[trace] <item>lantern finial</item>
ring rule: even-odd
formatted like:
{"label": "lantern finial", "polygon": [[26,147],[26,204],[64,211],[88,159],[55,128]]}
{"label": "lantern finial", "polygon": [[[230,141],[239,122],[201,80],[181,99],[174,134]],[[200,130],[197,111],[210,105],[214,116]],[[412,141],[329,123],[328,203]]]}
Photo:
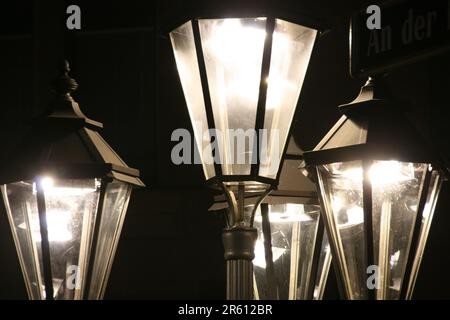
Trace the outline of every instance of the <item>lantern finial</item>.
{"label": "lantern finial", "polygon": [[43,117],[39,117],[40,119],[44,118],[45,119],[51,118],[52,119],[58,118],[69,119],[81,119],[83,123],[96,128],[101,128],[103,127],[102,123],[89,119],[81,110],[78,104],[71,95],[78,87],[76,80],[69,76],[70,68],[68,61],[64,59],[58,64],[58,75],[52,82],[52,88],[55,95],[53,100],[49,106]]}
{"label": "lantern finial", "polygon": [[69,64],[67,60],[63,60],[61,64],[58,67],[59,71],[59,75],[53,80],[52,85],[54,92],[59,96],[64,96],[71,99],[71,92],[75,91],[79,87],[76,81],[68,75],[70,68]]}

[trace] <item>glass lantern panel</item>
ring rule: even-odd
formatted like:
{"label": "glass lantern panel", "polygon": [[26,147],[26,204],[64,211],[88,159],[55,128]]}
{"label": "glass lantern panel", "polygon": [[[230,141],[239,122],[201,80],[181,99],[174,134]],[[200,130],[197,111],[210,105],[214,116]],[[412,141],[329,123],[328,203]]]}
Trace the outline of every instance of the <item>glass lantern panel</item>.
{"label": "glass lantern panel", "polygon": [[435,209],[443,179],[438,171],[433,171],[431,175],[430,186],[428,191],[425,206],[422,215],[422,220],[418,245],[411,273],[410,281],[408,284],[407,299],[411,299],[420,266],[424,252]]}
{"label": "glass lantern panel", "polygon": [[33,190],[33,183],[30,181],[23,181],[2,185],[1,188],[7,214],[19,259],[29,299],[36,300],[43,299],[43,279],[41,279],[40,264],[41,266],[40,246],[36,246],[36,242],[32,238],[33,234],[28,231],[31,229],[36,230],[36,226],[31,226],[31,217],[37,217],[37,202],[35,194]]}
{"label": "glass lantern panel", "polygon": [[192,124],[197,148],[199,153],[206,179],[209,179],[215,176],[214,165],[210,143],[211,143],[206,114],[202,88],[193,34],[192,23],[189,21],[170,33],[170,37],[173,49],[178,71]]}
{"label": "glass lantern panel", "polygon": [[321,195],[324,205],[327,226],[329,230],[331,238],[330,240],[335,247],[338,256],[334,258],[339,267],[347,295],[351,299],[363,299],[367,298],[366,273],[366,249],[364,227],[363,200],[362,185],[362,165],[361,161],[352,161],[322,165],[318,167],[318,173]]}
{"label": "glass lantern panel", "polygon": [[93,266],[91,284],[88,297],[91,299],[102,299],[104,294],[117,247],[123,224],[131,192],[131,186],[126,183],[115,180],[107,184],[105,194],[103,201],[103,209],[101,213],[101,218],[97,243],[97,247],[95,253],[95,258]]}
{"label": "glass lantern panel", "polygon": [[372,199],[373,231],[375,263],[378,267],[378,282],[377,299],[383,300],[399,299],[403,279],[410,248],[420,197],[427,168],[426,164],[407,163],[395,161],[375,161],[371,166],[369,174],[372,186]]}
{"label": "glass lantern panel", "polygon": [[275,178],[277,174],[281,158],[283,153],[287,138],[307,69],[317,32],[316,30],[281,20],[276,18],[275,29],[273,35],[270,69],[267,81],[268,87],[267,92],[266,107],[264,123],[264,131],[260,133],[260,142],[262,146],[260,168],[259,175],[271,178]]}
{"label": "glass lantern panel", "polygon": [[[40,178],[45,204],[45,214],[48,234],[52,280],[53,284],[54,299],[72,300],[82,298],[87,269],[94,222],[98,203],[100,183],[97,179],[76,180],[54,179],[47,177]],[[31,299],[46,299],[45,291],[40,222],[37,207],[37,193],[36,184],[31,182],[18,182],[2,186],[3,193],[23,272],[27,288]]]}
{"label": "glass lantern panel", "polygon": [[199,26],[213,112],[215,125],[221,136],[218,140],[222,166],[222,174],[227,175],[246,175],[250,174],[255,138],[255,124],[261,74],[262,60],[265,37],[266,18],[230,18],[228,19],[205,19],[199,20]]}
{"label": "glass lantern panel", "polygon": [[322,240],[320,255],[317,268],[317,274],[315,282],[315,286],[313,296],[313,300],[322,300],[325,289],[327,282],[329,271],[331,264],[332,258],[330,246],[326,232],[324,232]]}
{"label": "glass lantern panel", "polygon": [[[254,224],[258,231],[258,237],[255,248],[254,270],[255,284],[255,297],[262,300],[269,299],[307,299],[308,292],[315,279],[311,279],[311,272],[314,249],[316,245],[316,239],[320,208],[313,205],[289,204],[272,204],[268,206],[269,230],[271,246],[265,245],[268,230],[264,231],[263,217],[259,208],[256,214]],[[272,259],[267,261],[267,250],[271,250]]]}

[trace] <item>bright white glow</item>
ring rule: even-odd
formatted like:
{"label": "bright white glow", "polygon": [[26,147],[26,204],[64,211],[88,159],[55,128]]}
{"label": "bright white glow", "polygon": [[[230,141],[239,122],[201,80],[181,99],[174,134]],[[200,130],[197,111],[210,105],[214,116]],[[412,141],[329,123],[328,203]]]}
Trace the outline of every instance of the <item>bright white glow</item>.
{"label": "bright white glow", "polygon": [[347,219],[344,223],[338,223],[338,226],[343,228],[361,224],[364,222],[364,214],[363,209],[359,206],[355,205],[346,211]]}
{"label": "bright white glow", "polygon": [[54,182],[54,180],[52,178],[48,177],[43,177],[41,180],[41,184],[44,190],[47,190],[53,188]]}
{"label": "bright white glow", "polygon": [[[269,219],[270,223],[284,223],[301,222],[312,221],[312,219],[309,215],[305,214],[303,208],[301,208],[302,204],[297,204],[287,203],[286,205],[280,206],[269,205]],[[255,221],[262,223],[262,218],[260,214],[260,208],[258,208],[258,213],[255,217]],[[281,211],[280,208],[284,208]]]}
{"label": "bright white glow", "polygon": [[342,228],[360,224],[364,222],[364,217],[363,210],[360,206],[354,205],[350,208],[343,212],[344,206],[341,199],[337,197],[333,197],[332,204],[332,208],[336,216],[341,217],[341,215],[346,215],[343,220],[346,222],[340,223],[338,220],[338,226]]}
{"label": "bright white glow", "polygon": [[[369,169],[369,179],[373,187],[380,188],[386,188],[402,182],[414,179],[414,167],[412,163],[404,163],[396,161],[375,161]],[[339,197],[333,197],[331,205],[338,221],[338,227],[346,227],[363,223],[364,219],[364,216],[362,207],[354,204],[343,203],[343,199]],[[343,177],[356,184],[361,184],[363,179],[363,171],[362,167],[354,167],[338,173]]]}
{"label": "bright white glow", "polygon": [[[255,245],[255,257],[253,261],[254,265],[262,268],[266,268],[265,251],[263,240],[264,239],[258,239]],[[274,262],[278,260],[286,251],[287,249],[272,246],[272,252],[273,260]]]}
{"label": "bright white glow", "polygon": [[407,164],[396,161],[381,161],[373,164],[371,168],[369,173],[372,183],[378,186],[384,186],[384,185],[407,181],[413,179],[414,179],[414,169],[411,162]]}
{"label": "bright white glow", "polygon": [[[49,177],[42,177],[40,181],[45,195],[48,196],[62,196],[60,197],[69,196],[78,196],[83,195],[89,193],[96,192],[97,188],[99,187],[100,183],[96,178],[95,183],[95,188],[85,188],[63,187],[56,187],[53,178]],[[37,184],[33,183],[33,190],[36,194],[36,185]]]}
{"label": "bright white glow", "polygon": [[227,64],[243,63],[253,60],[256,56],[260,54],[259,49],[264,41],[266,34],[265,29],[248,26],[243,26],[240,19],[225,19],[222,23],[218,24],[215,29],[214,35],[210,40],[209,44],[213,50],[215,55],[222,63]]}
{"label": "bright white glow", "polygon": [[209,39],[207,44],[216,62],[216,66],[222,66],[224,76],[217,79],[222,82],[224,90],[220,90],[221,101],[231,100],[233,96],[246,101],[253,101],[257,98],[259,90],[259,82],[261,71],[261,66],[258,61],[262,54],[266,33],[263,27],[259,28],[255,26],[247,26],[243,25],[240,19],[226,19],[215,25],[213,33]]}
{"label": "bright white glow", "polygon": [[72,239],[72,234],[69,228],[72,218],[70,212],[63,212],[52,211],[47,213],[47,224],[49,241],[60,242],[68,241]]}
{"label": "bright white glow", "polygon": [[390,261],[390,265],[391,269],[396,265],[398,264],[400,256],[400,250],[396,251],[392,256],[391,254]]}
{"label": "bright white glow", "polygon": [[[64,187],[57,186],[54,179],[48,176],[39,178],[44,194],[46,203],[60,200],[67,204],[72,203],[76,204],[80,200],[75,197],[86,195],[90,193],[95,192],[100,185],[100,181],[96,179],[94,183],[94,187],[89,188],[85,187],[81,188],[64,186]],[[73,222],[73,218],[71,210],[66,210],[62,207],[52,210],[47,207],[46,217],[47,223],[48,237],[50,242],[63,242],[72,240],[73,236],[70,227]],[[31,221],[31,228],[36,241],[41,241],[40,227],[38,214],[36,215],[33,221]],[[26,229],[25,223],[21,223],[18,228]],[[36,193],[37,191],[35,182],[33,185],[33,192]]]}
{"label": "bright white glow", "polygon": [[[373,186],[382,187],[391,184],[397,183],[414,179],[414,169],[411,163],[403,163],[396,161],[377,161],[370,167],[369,172],[369,178]],[[342,172],[342,176],[343,176],[355,182],[361,182],[363,178],[363,171],[361,167],[357,167],[355,168],[349,169]]]}
{"label": "bright white glow", "polygon": [[[63,242],[68,241],[72,239],[72,234],[69,228],[72,218],[70,212],[63,212],[51,211],[46,213],[47,226],[48,232],[48,237],[50,242]],[[36,217],[32,224],[32,231],[36,240],[40,242],[41,240],[39,220],[40,218]],[[26,229],[25,222],[17,226],[22,229]]]}
{"label": "bright white glow", "polygon": [[[258,96],[261,71],[261,66],[258,62],[258,57],[262,56],[266,32],[264,27],[246,26],[242,24],[241,19],[225,19],[221,23],[216,25],[213,36],[209,39],[208,44],[215,57],[226,70],[237,70],[233,75],[233,81],[229,82],[225,95],[234,95],[252,101]],[[296,90],[297,86],[291,82],[287,81],[285,76],[279,73],[278,68],[271,68],[269,77],[265,80],[271,88],[272,93],[268,98],[266,105],[266,109],[274,109],[278,107],[283,99],[283,94],[288,90]],[[285,48],[288,47],[288,38],[282,34],[274,32],[273,37],[273,43],[277,45],[276,52],[286,52]]]}

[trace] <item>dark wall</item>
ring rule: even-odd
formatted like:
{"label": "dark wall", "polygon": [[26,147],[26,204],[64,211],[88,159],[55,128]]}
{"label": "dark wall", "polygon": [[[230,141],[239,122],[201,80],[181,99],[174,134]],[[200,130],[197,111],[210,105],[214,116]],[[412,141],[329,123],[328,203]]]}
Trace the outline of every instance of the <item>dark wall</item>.
{"label": "dark wall", "polygon": [[[64,21],[63,0],[53,7],[52,1],[17,1],[2,5],[0,16],[0,133],[4,153],[16,142],[27,127],[25,121],[41,110],[49,101],[48,81],[56,74],[56,59],[62,52],[64,46],[72,68],[71,75],[81,84],[74,96],[88,116],[104,123],[103,136],[130,166],[139,168],[148,187],[133,194],[105,298],[200,299],[225,298],[225,272],[220,234],[223,226],[222,218],[207,212],[212,193],[204,187],[201,166],[175,166],[170,162],[171,134],[175,128],[191,128],[170,45],[166,31],[174,21],[194,7],[244,3],[236,1],[140,1],[70,1],[82,8],[82,31],[67,33],[64,42],[61,31],[51,29],[51,21]],[[302,149],[311,149],[339,117],[336,105],[352,101],[364,80],[351,79],[348,73],[348,34],[346,17],[366,1],[322,1],[247,1],[248,7],[268,4],[319,13],[333,28],[319,39],[314,50],[295,119],[294,134]],[[395,94],[410,101],[413,107],[409,115],[419,128],[446,151],[450,152],[447,100],[449,89],[450,55],[443,55],[429,60],[393,71],[389,82]],[[450,298],[447,288],[450,283],[444,272],[450,268],[449,249],[449,187],[444,185],[416,289],[416,298]],[[4,212],[0,212],[0,299],[27,298],[12,238]],[[324,298],[338,298],[333,276]]]}

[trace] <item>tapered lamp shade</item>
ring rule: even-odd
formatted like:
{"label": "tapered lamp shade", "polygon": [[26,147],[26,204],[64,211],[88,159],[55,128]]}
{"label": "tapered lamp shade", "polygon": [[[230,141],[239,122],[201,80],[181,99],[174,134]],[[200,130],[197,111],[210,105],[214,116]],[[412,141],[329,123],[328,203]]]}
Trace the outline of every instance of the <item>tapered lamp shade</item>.
{"label": "tapered lamp shade", "polygon": [[[422,163],[391,161],[371,161],[363,168],[362,162],[355,162],[341,162],[320,166],[318,170],[321,191],[324,200],[327,219],[342,260],[343,279],[351,299],[368,299],[366,255],[372,254],[374,268],[369,270],[369,274],[379,275],[373,281],[373,286],[377,285],[376,299],[400,299],[402,284],[412,290],[430,226],[434,208],[442,181],[442,176],[428,164]],[[409,283],[403,283],[409,255],[414,256],[413,268]],[[365,217],[364,206],[364,196],[371,197],[371,208],[365,208],[371,211],[371,217]],[[371,219],[372,239],[367,238],[364,222]],[[419,246],[415,247],[411,245],[414,237],[418,236]],[[364,176],[368,185],[365,196],[363,189]],[[416,223],[420,224],[420,231],[415,233]],[[367,241],[371,241],[371,249],[367,250]]]}
{"label": "tapered lamp shade", "polygon": [[340,282],[346,299],[410,299],[421,262],[440,188],[448,169],[438,154],[406,119],[399,107],[387,94],[386,88],[378,80],[370,79],[354,102],[341,107],[344,115],[313,151],[304,153],[306,163],[316,171],[323,207],[323,217],[332,247],[334,260],[338,266]]}
{"label": "tapered lamp shade", "polygon": [[253,18],[197,19],[185,23],[170,33],[174,53],[179,74],[191,120],[206,179],[210,182],[223,182],[232,183],[244,181],[248,184],[275,184],[290,127],[305,76],[317,31],[308,27],[273,18],[258,17]]}
{"label": "tapered lamp shade", "polygon": [[[92,250],[96,250],[92,272],[89,297],[97,299],[103,296],[107,280],[125,215],[132,186],[118,180],[105,181],[100,178],[86,179],[57,179],[43,175],[32,180],[9,183],[1,186],[8,216],[23,272],[28,293],[31,299],[46,299],[45,269],[43,257],[43,239],[48,242],[48,252],[50,259],[51,282],[54,299],[82,299],[88,273],[90,254]],[[100,223],[97,232],[97,248],[91,249],[96,223]],[[41,236],[45,228],[47,235]]]}
{"label": "tapered lamp shade", "polygon": [[318,300],[322,299],[325,286],[331,262],[331,255],[328,241],[323,232],[323,225],[319,223],[320,219],[320,206],[311,204],[287,203],[283,204],[261,204],[260,208],[256,213],[254,226],[259,230],[255,248],[254,269],[254,284],[255,298],[263,300],[271,299],[286,300]]}
{"label": "tapered lamp shade", "polygon": [[70,97],[70,92],[76,88],[76,83],[67,76],[68,65],[66,65],[62,75],[55,84],[57,93],[51,113],[38,119],[17,149],[11,155],[9,161],[4,164],[0,176],[1,190],[25,282],[29,299],[56,299],[60,300],[99,299],[103,297],[122,228],[132,187],[144,185],[139,179],[137,170],[129,168],[102,138],[97,131],[102,125],[87,118],[79,110],[78,104]]}

